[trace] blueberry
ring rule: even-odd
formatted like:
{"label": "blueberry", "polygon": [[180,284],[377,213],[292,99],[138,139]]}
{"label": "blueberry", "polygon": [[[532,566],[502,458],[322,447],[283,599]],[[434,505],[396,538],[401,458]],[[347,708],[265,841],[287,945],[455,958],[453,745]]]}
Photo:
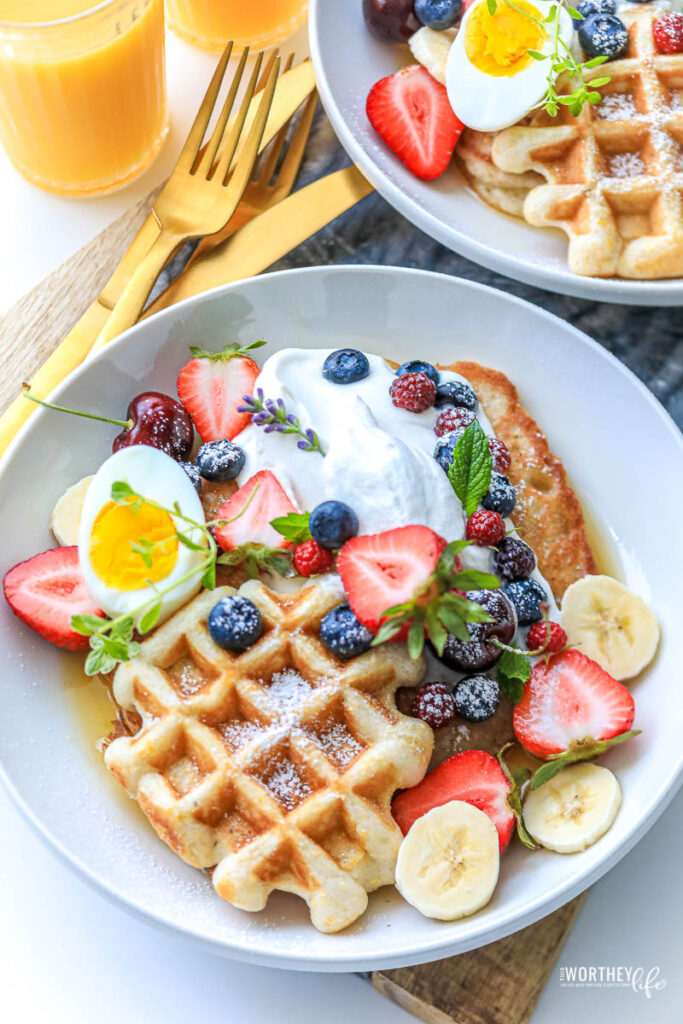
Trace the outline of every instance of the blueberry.
{"label": "blueberry", "polygon": [[492,717],[498,707],[500,696],[499,686],[495,680],[483,675],[476,675],[462,679],[456,686],[453,692],[457,716],[468,722],[475,723],[482,722]]}
{"label": "blueberry", "polygon": [[508,583],[503,588],[503,593],[507,596],[514,606],[520,627],[530,625],[541,620],[543,616],[542,604],[547,602],[547,594],[541,585],[533,579]]}
{"label": "blueberry", "polygon": [[182,462],[178,464],[184,470],[198,494],[201,493],[201,487],[202,479],[198,469],[194,464],[187,462]]}
{"label": "blueberry", "polygon": [[462,5],[462,0],[415,0],[415,13],[421,24],[437,31],[445,30],[452,27],[460,16]]}
{"label": "blueberry", "polygon": [[522,540],[512,537],[506,537],[497,546],[494,556],[494,571],[505,582],[519,581],[530,576],[536,566],[536,560],[533,550]]}
{"label": "blueberry", "polygon": [[509,479],[501,474],[492,471],[489,489],[482,499],[482,504],[485,509],[497,512],[504,518],[508,517],[514,509],[516,498],[515,490]]}
{"label": "blueberry", "polygon": [[208,481],[217,482],[223,482],[231,480],[237,477],[244,466],[246,457],[244,452],[240,447],[229,440],[224,439],[207,442],[199,448],[196,458],[196,465],[202,477]]}
{"label": "blueberry", "polygon": [[207,625],[211,637],[215,644],[226,651],[242,652],[254,644],[263,634],[263,623],[261,615],[255,604],[246,598],[237,594],[218,601],[209,614]]}
{"label": "blueberry", "polygon": [[343,502],[331,500],[322,503],[314,508],[309,518],[309,529],[312,536],[323,548],[335,550],[341,548],[346,541],[357,534],[359,526],[358,519],[354,511]]}
{"label": "blueberry", "polygon": [[438,439],[434,451],[434,458],[444,470],[447,474],[452,461],[454,449],[464,430],[458,430],[447,433]]}
{"label": "blueberry", "polygon": [[337,657],[346,660],[357,656],[366,652],[370,649],[373,638],[373,634],[359,622],[348,603],[342,603],[329,611],[323,618],[320,627],[320,639],[327,649]]}
{"label": "blueberry", "polygon": [[440,378],[439,371],[431,364],[427,362],[419,360],[412,360],[402,364],[396,371],[396,376],[402,376],[406,374],[420,372],[425,374],[432,380],[434,384],[438,386]]}
{"label": "blueberry", "polygon": [[509,643],[515,633],[517,622],[513,602],[500,590],[467,591],[466,598],[479,604],[491,615],[492,621],[481,623],[469,623],[466,627],[471,640],[463,641],[450,633],[448,637],[441,659],[449,668],[468,673],[472,673],[485,671],[497,662],[502,654],[502,649],[493,642],[494,637],[504,643]]}
{"label": "blueberry", "polygon": [[323,367],[323,376],[332,383],[345,385],[357,382],[367,377],[370,372],[369,362],[365,354],[355,349],[348,348],[337,350],[330,354],[325,360]]}
{"label": "blueberry", "polygon": [[441,408],[447,405],[461,406],[474,411],[478,408],[478,400],[472,388],[464,382],[460,381],[450,381],[442,383],[437,386],[435,404],[437,408]]}
{"label": "blueberry", "polygon": [[590,57],[605,56],[610,59],[614,59],[623,55],[628,47],[628,30],[622,21],[614,14],[593,14],[587,19],[581,22],[578,31],[579,43],[586,54]]}
{"label": "blueberry", "polygon": [[574,26],[578,29],[584,21],[594,14],[614,14],[616,11],[616,0],[580,0],[574,5],[575,8],[582,17],[573,19]]}

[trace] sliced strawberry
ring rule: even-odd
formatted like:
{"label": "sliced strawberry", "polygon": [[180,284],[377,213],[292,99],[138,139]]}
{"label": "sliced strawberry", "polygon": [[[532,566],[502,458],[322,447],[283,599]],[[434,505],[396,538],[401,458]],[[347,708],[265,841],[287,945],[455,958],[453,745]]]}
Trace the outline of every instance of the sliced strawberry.
{"label": "sliced strawberry", "polygon": [[[270,524],[273,519],[299,511],[287,495],[273,473],[268,470],[261,470],[254,475],[218,509],[215,519],[234,519],[234,521],[216,530],[215,536],[218,542],[225,551],[248,543],[263,544],[273,548],[286,547],[288,543],[285,537],[278,533]],[[246,506],[246,510],[240,516],[239,514]],[[254,495],[254,488],[258,488]]]}
{"label": "sliced strawberry", "polygon": [[416,786],[399,794],[392,802],[392,813],[404,836],[416,820],[433,808],[455,800],[465,801],[480,809],[490,817],[498,832],[501,852],[508,846],[515,824],[515,818],[506,798],[513,788],[496,758],[483,750],[467,750],[449,758],[431,772]]}
{"label": "sliced strawberry", "polygon": [[513,723],[516,736],[527,751],[541,758],[567,750],[572,743],[590,738],[596,741],[608,740],[630,730],[634,717],[634,699],[623,684],[615,680],[594,661],[576,650],[570,649],[534,666],[522,698],[514,710]]}
{"label": "sliced strawberry", "polygon": [[397,528],[379,534],[354,537],[343,546],[336,562],[354,615],[368,628],[376,634],[387,609],[409,600],[432,573],[440,556],[446,545],[446,541],[426,526],[414,525]]}
{"label": "sliced strawberry", "polygon": [[104,615],[91,596],[80,570],[77,545],[48,550],[16,565],[6,573],[3,582],[5,596],[13,611],[23,622],[51,643],[59,647],[73,650],[88,647],[88,637],[77,634],[71,627],[71,616],[78,614]]}
{"label": "sliced strawberry", "polygon": [[455,115],[448,99],[446,88],[434,79],[425,68],[418,65],[410,65],[374,84],[368,95],[366,105],[367,116],[376,131],[413,174],[425,180],[434,179],[441,175],[449,165],[454,148],[463,130],[463,124]]}
{"label": "sliced strawberry", "polygon": [[181,369],[177,382],[177,392],[182,403],[190,414],[197,430],[204,442],[235,437],[250,421],[250,414],[237,412],[238,406],[242,405],[244,394],[252,394],[254,383],[260,372],[258,365],[249,357],[242,354],[243,350],[234,345],[229,345],[220,353],[203,353],[199,350],[192,350],[198,354]]}

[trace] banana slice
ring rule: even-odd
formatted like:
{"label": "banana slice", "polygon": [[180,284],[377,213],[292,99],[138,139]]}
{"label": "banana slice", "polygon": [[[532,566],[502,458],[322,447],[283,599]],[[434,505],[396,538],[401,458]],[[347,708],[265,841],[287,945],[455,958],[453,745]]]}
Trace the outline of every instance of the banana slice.
{"label": "banana slice", "polygon": [[50,528],[59,545],[64,546],[77,545],[81,518],[85,495],[94,476],[90,475],[83,478],[78,482],[70,487],[59,499],[54,507],[50,521]]}
{"label": "banana slice", "polygon": [[425,67],[438,82],[445,85],[446,81],[446,66],[452,43],[455,37],[455,31],[451,30],[441,31],[436,31],[425,26],[416,31],[409,39],[409,46],[416,61]]}
{"label": "banana slice", "polygon": [[570,585],[563,597],[561,619],[570,643],[576,645],[581,652],[594,660],[617,680],[629,679],[637,675],[653,658],[659,641],[659,627],[655,616],[642,599],[613,578],[603,575],[588,575]]}
{"label": "banana slice", "polygon": [[537,789],[529,792],[523,804],[523,820],[528,831],[542,846],[559,853],[572,853],[586,849],[604,835],[612,825],[620,808],[622,796],[619,782],[610,770],[600,765],[585,762],[570,765]]}
{"label": "banana slice", "polygon": [[396,886],[405,899],[425,916],[442,920],[452,920],[468,916],[483,907],[490,899],[497,882],[499,871],[499,843],[497,831],[490,818],[481,810],[463,801],[452,801],[433,809],[414,822],[399,849],[396,871]]}

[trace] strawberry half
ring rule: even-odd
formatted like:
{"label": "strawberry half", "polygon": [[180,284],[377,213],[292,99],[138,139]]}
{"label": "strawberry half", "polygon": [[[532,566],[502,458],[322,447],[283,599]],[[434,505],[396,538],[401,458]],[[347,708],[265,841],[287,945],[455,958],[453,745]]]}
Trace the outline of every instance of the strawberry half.
{"label": "strawberry half", "polygon": [[77,634],[71,627],[71,616],[78,614],[104,615],[102,611],[93,600],[80,570],[77,545],[48,550],[16,565],[6,573],[3,582],[5,596],[12,610],[23,622],[49,642],[59,647],[72,650],[88,647],[89,637]]}
{"label": "strawberry half", "polygon": [[258,365],[244,353],[259,346],[259,342],[241,348],[235,344],[229,345],[218,354],[194,348],[190,349],[194,357],[181,370],[177,380],[177,392],[181,402],[190,414],[196,429],[204,442],[225,439],[232,439],[250,423],[250,414],[237,412],[237,408],[242,404],[244,395],[252,393],[254,383],[260,372]]}
{"label": "strawberry half", "polygon": [[367,115],[376,132],[414,175],[425,180],[437,178],[446,170],[451,160],[454,148],[464,128],[463,124],[455,115],[448,99],[446,88],[434,79],[425,68],[419,65],[410,65],[374,84],[368,95],[366,105]]}
{"label": "strawberry half", "polygon": [[[425,525],[413,525],[398,528],[378,534],[354,537],[344,544],[337,559],[337,566],[352,610],[361,623],[374,633],[378,631],[387,609],[409,600],[432,573],[440,556],[446,545],[446,541]],[[405,634],[398,634],[395,639],[403,639]]]}
{"label": "strawberry half", "polygon": [[513,719],[514,730],[518,740],[530,754],[543,758],[563,752],[573,744],[590,738],[595,741],[609,740],[628,731],[633,723],[635,709],[633,697],[623,684],[615,680],[594,661],[576,650],[571,649],[547,659],[537,662],[533,669],[522,698],[515,708]]}
{"label": "strawberry half", "polygon": [[[268,470],[261,470],[254,475],[218,509],[215,519],[231,519],[239,515],[234,521],[215,531],[216,540],[225,551],[248,543],[265,545],[272,548],[286,547],[288,543],[284,536],[278,533],[270,524],[273,519],[299,511],[289,498],[273,473]],[[246,507],[249,501],[248,506],[242,515],[238,514]],[[251,497],[257,486],[257,492]]]}
{"label": "strawberry half", "polygon": [[392,814],[404,836],[416,820],[433,808],[455,800],[468,802],[488,815],[498,831],[501,852],[508,846],[515,824],[515,817],[506,799],[513,787],[495,757],[483,750],[467,750],[449,758],[431,772],[416,786],[399,794],[392,802]]}

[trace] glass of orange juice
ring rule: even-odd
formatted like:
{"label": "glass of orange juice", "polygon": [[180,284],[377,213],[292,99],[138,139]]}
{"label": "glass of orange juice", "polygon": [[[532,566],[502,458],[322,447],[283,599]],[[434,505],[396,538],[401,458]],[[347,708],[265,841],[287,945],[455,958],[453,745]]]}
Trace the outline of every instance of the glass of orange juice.
{"label": "glass of orange juice", "polygon": [[0,138],[12,162],[26,178],[43,188],[62,194],[85,195],[105,192],[125,184],[148,167],[160,149],[168,129],[165,72],[163,0],[0,0]]}
{"label": "glass of orange juice", "polygon": [[279,43],[295,32],[305,20],[308,5],[307,0],[166,0],[166,15],[169,26],[180,36],[190,42],[207,49],[220,50],[231,40],[235,42],[236,52],[247,46],[254,50],[260,50]]}

